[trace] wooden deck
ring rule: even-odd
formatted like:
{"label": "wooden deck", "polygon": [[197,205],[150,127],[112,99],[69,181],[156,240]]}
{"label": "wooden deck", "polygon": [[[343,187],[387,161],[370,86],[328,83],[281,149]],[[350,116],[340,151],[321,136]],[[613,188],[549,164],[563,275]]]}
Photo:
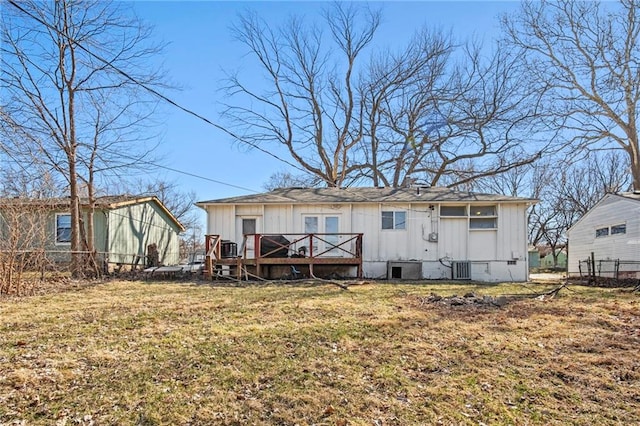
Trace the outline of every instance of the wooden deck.
{"label": "wooden deck", "polygon": [[225,240],[216,234],[206,235],[205,275],[211,279],[224,278],[239,279],[292,279],[305,277],[316,278],[324,275],[337,274],[355,268],[357,278],[362,278],[362,233],[340,233],[326,234],[310,233],[308,234],[246,234],[240,244]]}

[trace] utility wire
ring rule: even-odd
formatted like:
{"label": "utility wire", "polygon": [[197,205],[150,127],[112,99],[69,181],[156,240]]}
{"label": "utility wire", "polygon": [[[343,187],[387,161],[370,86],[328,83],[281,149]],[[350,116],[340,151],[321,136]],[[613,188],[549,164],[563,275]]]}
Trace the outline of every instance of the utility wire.
{"label": "utility wire", "polygon": [[259,191],[252,189],[229,183],[221,181],[211,178],[200,175],[194,173],[181,170],[160,164],[140,158],[131,156],[121,152],[117,152],[107,149],[103,149],[103,151],[113,154],[117,154],[127,159],[134,161],[138,163],[146,164],[154,167],[164,169],[176,173],[197,178],[203,180],[239,189],[252,193],[259,193]]}
{"label": "utility wire", "polygon": [[[196,112],[179,104],[155,89],[139,81],[126,72],[117,67],[112,63],[86,48],[76,40],[63,33],[57,28],[37,16],[26,10],[14,0],[7,0],[8,3],[30,18],[65,38],[87,54],[101,62],[134,84],[139,86],[160,99],[225,133],[235,139],[239,140],[268,155],[306,174],[309,172],[298,165],[280,157],[254,143],[245,140],[231,131]],[[186,175],[255,193],[257,191],[246,188],[180,170],[135,158],[136,161],[145,163],[178,173]],[[356,193],[359,198],[369,201],[376,201],[368,198]],[[131,159],[135,159],[120,152],[118,154]],[[390,203],[381,203],[385,205],[394,206]],[[348,192],[350,188],[341,188]]]}
{"label": "utility wire", "polygon": [[133,83],[141,87],[155,96],[184,112],[222,131],[233,138],[239,140],[264,153],[290,166],[308,174],[308,171],[293,163],[280,157],[252,142],[245,140],[231,131],[196,112],[179,104],[155,89],[139,81],[126,72],[116,66],[111,62],[98,55],[86,48],[76,40],[63,33],[57,28],[37,16],[26,10],[14,0],[8,0],[8,3],[29,17],[65,38],[86,53],[104,64],[114,71]]}
{"label": "utility wire", "polygon": [[[239,136],[222,126],[217,124],[200,114],[188,108],[184,107],[158,91],[139,81],[126,72],[117,67],[111,62],[92,52],[74,39],[63,33],[57,28],[37,16],[26,10],[14,0],[7,0],[8,3],[32,19],[63,37],[91,56],[104,64],[134,84],[141,87],[155,96],[184,112],[222,131],[236,140],[240,140],[258,150],[306,174],[309,172],[303,168],[272,153],[249,141],[244,140]],[[255,193],[255,191],[235,185],[226,183],[212,179],[149,162],[148,161],[147,164],[162,168],[179,173],[203,179],[221,184]],[[135,159],[140,162],[144,162],[143,160]],[[367,198],[360,195],[358,196],[361,198]],[[117,154],[127,157],[121,153]],[[134,159],[131,156],[126,158]]]}

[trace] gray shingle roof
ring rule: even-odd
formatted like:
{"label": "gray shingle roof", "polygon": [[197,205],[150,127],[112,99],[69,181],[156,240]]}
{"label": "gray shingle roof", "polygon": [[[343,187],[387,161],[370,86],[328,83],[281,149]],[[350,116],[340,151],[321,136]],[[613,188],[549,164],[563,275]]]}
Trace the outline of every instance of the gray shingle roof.
{"label": "gray shingle roof", "polygon": [[401,202],[405,203],[432,202],[448,202],[452,203],[459,202],[523,202],[536,203],[535,199],[483,193],[456,191],[448,188],[434,187],[391,188],[354,187],[350,188],[284,188],[264,193],[204,201],[195,204],[201,207],[213,204],[318,204]]}
{"label": "gray shingle roof", "polygon": [[[97,197],[95,201],[96,208],[108,210],[130,205],[133,205],[150,201],[155,202],[182,231],[185,231],[184,226],[162,202],[157,197],[145,195],[138,196],[132,195],[111,195],[105,196]],[[50,209],[69,209],[70,203],[70,197],[40,198],[25,198],[21,197],[5,198],[0,197],[0,207],[21,206],[35,206]],[[88,198],[80,198],[81,207],[88,208]]]}
{"label": "gray shingle roof", "polygon": [[[70,201],[70,197],[36,198],[31,198],[16,197],[12,198],[0,198],[0,205],[32,205],[63,208],[69,206]],[[121,205],[132,204],[144,202],[152,199],[156,197],[148,196],[120,195],[111,195],[109,196],[105,196],[97,197],[95,201],[96,207],[107,208],[107,209],[117,207]],[[83,206],[88,205],[88,199],[82,197],[80,201]]]}

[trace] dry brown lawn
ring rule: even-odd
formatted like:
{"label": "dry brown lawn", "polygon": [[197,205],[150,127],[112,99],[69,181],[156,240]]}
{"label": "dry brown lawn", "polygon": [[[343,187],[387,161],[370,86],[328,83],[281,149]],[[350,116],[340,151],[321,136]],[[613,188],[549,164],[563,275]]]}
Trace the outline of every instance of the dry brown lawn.
{"label": "dry brown lawn", "polygon": [[550,285],[414,284],[375,283],[352,286],[346,291],[329,284],[217,286],[185,283],[112,282],[66,292],[0,301],[0,425],[42,425],[210,425],[614,425],[640,424],[640,294],[627,290],[569,286],[553,298],[514,297],[505,307],[451,307],[427,301],[432,292],[447,296],[472,291],[480,295],[519,294],[528,296],[551,289]]}

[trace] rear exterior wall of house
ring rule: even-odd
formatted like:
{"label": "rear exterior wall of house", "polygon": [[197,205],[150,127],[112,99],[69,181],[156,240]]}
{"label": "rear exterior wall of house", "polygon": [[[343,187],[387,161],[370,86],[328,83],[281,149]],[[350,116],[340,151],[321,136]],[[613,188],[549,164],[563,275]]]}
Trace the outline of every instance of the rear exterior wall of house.
{"label": "rear exterior wall of house", "polygon": [[243,229],[249,224],[259,233],[360,233],[364,234],[362,251],[364,275],[369,278],[387,278],[391,261],[421,262],[421,279],[450,279],[452,275],[451,261],[468,261],[472,280],[484,281],[524,281],[528,279],[526,203],[487,203],[482,205],[466,203],[438,204],[412,203],[386,205],[379,203],[345,203],[330,205],[316,204],[218,205],[208,206],[208,233],[221,235],[222,239],[234,241],[240,247],[243,240]]}

